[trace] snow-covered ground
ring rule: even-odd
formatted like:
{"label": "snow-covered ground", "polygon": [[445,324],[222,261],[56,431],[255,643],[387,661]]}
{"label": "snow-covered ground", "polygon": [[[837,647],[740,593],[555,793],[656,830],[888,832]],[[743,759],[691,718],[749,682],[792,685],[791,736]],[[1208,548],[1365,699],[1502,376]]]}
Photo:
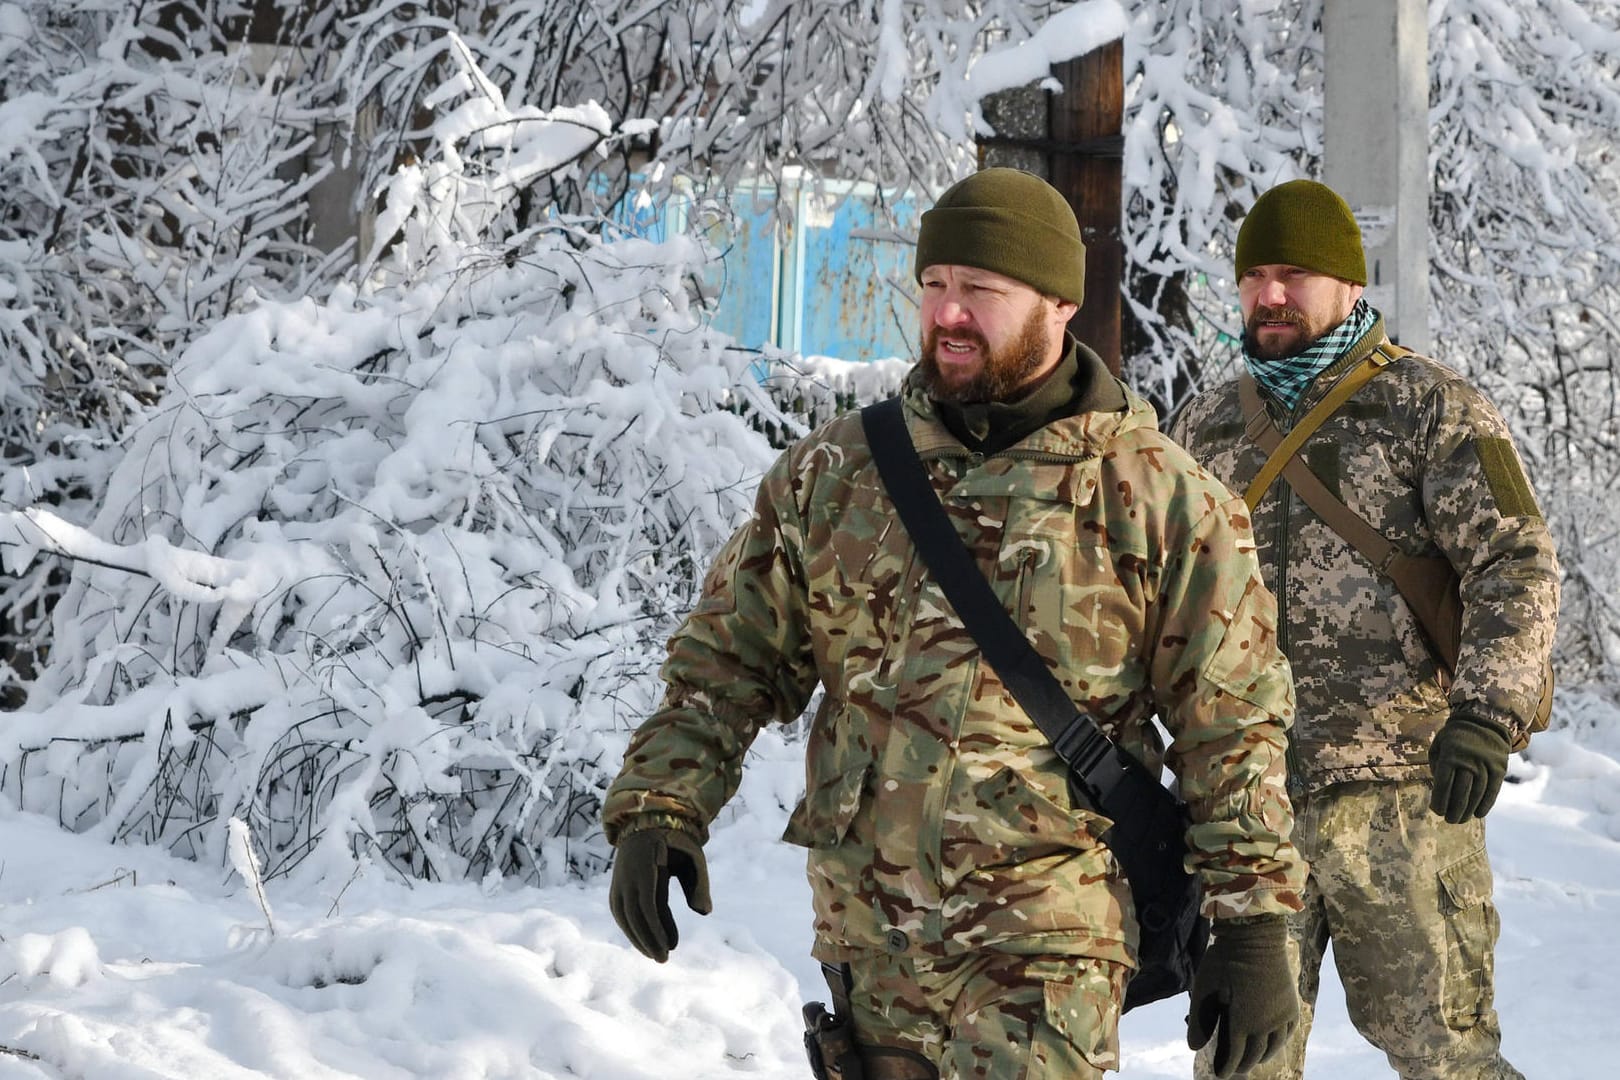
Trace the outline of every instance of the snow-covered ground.
{"label": "snow-covered ground", "polygon": [[[732,1076],[803,1080],[798,1005],[826,993],[808,956],[808,894],[799,851],[776,842],[801,775],[794,746],[767,737],[758,745],[741,794],[709,844],[716,911],[695,918],[675,900],[684,937],[668,965],[644,960],[621,939],[608,914],[605,880],[547,888],[513,888],[498,882],[406,885],[375,874],[319,885],[268,884],[268,916],[235,869],[181,861],[155,850],[102,844],[16,811],[0,810],[0,1080],[51,1078],[227,1080],[231,1078],[598,1078],[602,1080],[681,1080]],[[1615,1075],[1620,979],[1620,710],[1591,694],[1560,694],[1559,729],[1537,738],[1531,761],[1517,761],[1489,824],[1503,932],[1498,954],[1498,998],[1509,1056],[1531,1080],[1594,1080]],[[1180,998],[1133,1012],[1123,1023],[1124,1078],[1189,1077]],[[1329,978],[1323,992],[1307,1071],[1312,1080],[1355,1080],[1392,1075],[1349,1025],[1338,984]]]}

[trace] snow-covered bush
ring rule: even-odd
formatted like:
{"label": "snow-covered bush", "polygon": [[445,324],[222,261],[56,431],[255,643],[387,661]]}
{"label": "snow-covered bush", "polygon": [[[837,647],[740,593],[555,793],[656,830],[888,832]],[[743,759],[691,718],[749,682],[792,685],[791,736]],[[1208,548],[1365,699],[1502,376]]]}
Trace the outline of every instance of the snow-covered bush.
{"label": "snow-covered bush", "polygon": [[[75,522],[85,523],[102,496],[124,424],[160,391],[170,357],[221,317],[266,297],[302,295],[332,277],[334,262],[305,243],[303,217],[310,191],[330,165],[304,173],[301,158],[334,90],[311,69],[292,80],[285,64],[256,68],[252,54],[224,35],[232,5],[183,0],[154,3],[83,4],[56,0],[0,1],[0,486],[0,509],[47,503]],[[44,638],[40,631],[60,580],[44,567],[19,579],[0,579],[0,696],[12,700]]]}
{"label": "snow-covered bush", "polygon": [[1307,174],[1319,165],[1322,143],[1321,0],[1231,4],[1228,0],[1139,0],[1131,5],[1130,29],[1124,37],[1125,131],[1123,239],[1126,251],[1127,374],[1133,384],[1168,413],[1212,379],[1225,378],[1239,331],[1230,269],[1237,224],[1257,196],[1279,181]]}
{"label": "snow-covered bush", "polygon": [[544,880],[593,865],[603,853],[595,808],[629,731],[651,708],[664,639],[691,603],[702,566],[743,516],[773,451],[738,413],[785,422],[748,372],[753,356],[707,330],[689,298],[707,253],[691,238],[657,243],[617,233],[609,223],[556,217],[514,235],[505,230],[516,191],[619,138],[594,105],[552,114],[508,106],[469,62],[440,96],[433,146],[391,181],[386,250],[365,288],[341,288],[327,300],[269,303],[219,322],[176,361],[164,396],[133,430],[100,514],[87,530],[40,511],[9,514],[11,569],[43,550],[75,559],[70,585],[55,611],[52,658],[0,746],[0,782],[7,797],[79,828],[166,844],[189,854],[223,860],[231,817],[251,825],[271,877],[295,869],[344,874],[356,855],[432,879],[505,872]]}
{"label": "snow-covered bush", "polygon": [[[721,342],[703,323],[704,217],[730,190],[783,172],[934,191],[973,165],[982,94],[1028,81],[1125,16],[1125,244],[1131,381],[1170,408],[1232,362],[1237,319],[1228,269],[1238,219],[1271,183],[1320,171],[1322,0],[775,0],[667,2],[504,0],[314,5],[292,0],[122,4],[0,0],[0,538],[10,576],[0,590],[0,694],[29,695],[0,745],[0,796],[82,826],[223,859],[227,819],[249,822],[269,873],[343,870],[356,850],[412,874],[559,873],[594,860],[593,799],[654,694],[662,643],[710,552],[742,513],[771,449],[829,414],[892,390],[900,370],[772,354],[763,342]],[[1566,557],[1565,660],[1602,679],[1620,668],[1614,382],[1617,286],[1620,0],[1431,0],[1433,336],[1439,356],[1479,375],[1515,424]],[[339,261],[313,252],[312,183],[334,165],[366,178],[356,197],[378,216],[349,284],[332,291]],[[654,243],[595,215],[650,213],[679,189],[694,233]],[[37,679],[7,672],[8,656],[47,647]],[[292,49],[243,48],[248,18]]]}
{"label": "snow-covered bush", "polygon": [[[531,97],[545,108],[594,98],[618,116],[651,118],[657,122],[620,147],[586,185],[555,177],[539,201],[578,205],[615,200],[638,185],[660,190],[680,177],[718,192],[761,181],[778,190],[789,165],[814,178],[871,181],[880,193],[908,188],[935,192],[973,164],[975,124],[982,94],[1022,83],[1038,65],[1078,55],[1103,39],[1094,30],[1124,23],[1119,0],[686,0],[641,3],[622,0],[468,0],[430,13],[413,0],[387,0],[367,6],[344,31],[352,102],[378,102],[384,110],[369,168],[379,170],[418,135],[412,112],[422,80],[449,58],[448,29],[459,33],[495,86]],[[1054,20],[1035,54],[1007,63],[976,66],[987,50],[1010,47],[1039,35]]]}
{"label": "snow-covered bush", "polygon": [[754,427],[767,435],[775,446],[785,447],[792,439],[848,410],[897,394],[912,363],[892,357],[875,361],[850,361],[820,356],[805,357],[772,355],[759,369],[762,385],[783,418],[751,418]]}
{"label": "snow-covered bush", "polygon": [[1613,680],[1620,668],[1620,504],[1612,494],[1620,464],[1620,414],[1615,395],[1620,326],[1620,163],[1614,152],[1620,121],[1620,5],[1611,0],[1448,0],[1431,24],[1431,111],[1448,119],[1432,126],[1431,274],[1438,354],[1475,375],[1504,411],[1518,438],[1539,497],[1555,528],[1565,573],[1560,628],[1561,675],[1570,681]]}

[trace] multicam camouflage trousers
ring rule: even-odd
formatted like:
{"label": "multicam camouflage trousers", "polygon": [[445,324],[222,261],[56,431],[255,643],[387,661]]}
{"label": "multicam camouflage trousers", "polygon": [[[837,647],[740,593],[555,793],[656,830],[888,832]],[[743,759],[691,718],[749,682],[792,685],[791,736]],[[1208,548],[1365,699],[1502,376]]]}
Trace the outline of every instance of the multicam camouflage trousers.
{"label": "multicam camouflage trousers", "polygon": [[[1493,1004],[1494,947],[1499,931],[1481,820],[1453,826],[1429,810],[1430,783],[1416,782],[1359,782],[1334,785],[1295,801],[1295,844],[1310,864],[1304,910],[1289,918],[1291,963],[1297,967],[1302,1003],[1301,1022],[1279,1055],[1245,1075],[1251,1080],[1295,1080],[1303,1076],[1306,1047],[1324,954],[1330,940],[1353,1024],[1368,1041],[1384,1051],[1399,1076],[1408,1080],[1523,1080],[1523,1075],[1501,1057],[1499,1026]],[[1194,1074],[1202,1080],[1211,1077],[1212,1043],[1198,1055]]]}
{"label": "multicam camouflage trousers", "polygon": [[1093,1080],[1118,1067],[1118,1022],[1128,969],[1123,964],[1074,956],[1026,956],[980,951],[940,962],[874,952],[851,961],[852,987],[849,1004],[861,1044],[901,1047],[921,1054],[938,1065],[941,1080]]}

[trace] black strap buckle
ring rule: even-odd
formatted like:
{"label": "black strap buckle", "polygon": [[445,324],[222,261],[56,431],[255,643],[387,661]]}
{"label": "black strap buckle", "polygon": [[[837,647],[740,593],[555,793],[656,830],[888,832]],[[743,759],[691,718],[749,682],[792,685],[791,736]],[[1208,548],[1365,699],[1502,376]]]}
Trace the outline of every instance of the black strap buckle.
{"label": "black strap buckle", "polygon": [[1078,713],[1052,743],[1059,757],[1069,768],[1073,777],[1098,811],[1111,816],[1106,808],[1113,793],[1125,776],[1125,767],[1115,746],[1090,717]]}

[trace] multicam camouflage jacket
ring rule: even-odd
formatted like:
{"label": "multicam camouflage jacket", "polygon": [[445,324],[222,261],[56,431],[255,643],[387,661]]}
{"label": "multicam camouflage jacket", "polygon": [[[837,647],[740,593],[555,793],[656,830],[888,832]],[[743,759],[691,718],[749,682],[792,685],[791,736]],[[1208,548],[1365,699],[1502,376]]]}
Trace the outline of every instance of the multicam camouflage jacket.
{"label": "multicam camouflage jacket", "polygon": [[[729,542],[708,574],[701,602],[669,644],[664,705],[636,732],[603,813],[609,838],[644,827],[677,825],[700,835],[737,788],[745,753],[762,724],[796,719],[819,683],[826,691],[807,738],[806,794],[792,814],[784,839],[808,848],[818,958],[837,961],[871,949],[941,957],[981,948],[1133,960],[1136,924],[1118,862],[1097,839],[1110,822],[1070,801],[1064,766],[988,665],[918,558],[877,475],[856,413],[829,422],[788,450],[763,479],[752,518]],[[1275,646],[1273,597],[1261,586],[1245,506],[1157,431],[1151,408],[1133,394],[1120,412],[1088,412],[1049,424],[1007,451],[987,457],[969,453],[943,426],[913,377],[906,394],[907,427],[961,536],[1073,697],[1127,748],[1155,764],[1166,756],[1149,720],[1156,711],[1172,736],[1167,757],[1191,806],[1190,857],[1206,884],[1206,912],[1221,917],[1297,910],[1305,870],[1293,847],[1282,754],[1293,703],[1288,667]]]}
{"label": "multicam camouflage jacket", "polygon": [[[1358,391],[1304,444],[1303,459],[1334,494],[1409,555],[1444,554],[1459,572],[1464,606],[1462,644],[1455,679],[1447,692],[1419,626],[1392,584],[1296,496],[1283,478],[1275,481],[1255,510],[1254,531],[1267,581],[1279,602],[1283,649],[1291,661],[1300,708],[1288,749],[1291,777],[1304,791],[1347,780],[1397,780],[1426,776],[1430,741],[1453,707],[1501,723],[1517,737],[1535,713],[1556,624],[1560,579],[1554,547],[1503,419],[1482,394],[1449,368],[1412,354],[1392,363]],[[1171,434],[1235,491],[1242,491],[1261,468],[1266,455],[1245,437],[1236,381],[1199,395],[1178,417]],[[1271,400],[1266,403],[1279,430],[1286,432],[1349,371],[1387,340],[1381,318],[1345,355],[1319,376],[1289,415]]]}

